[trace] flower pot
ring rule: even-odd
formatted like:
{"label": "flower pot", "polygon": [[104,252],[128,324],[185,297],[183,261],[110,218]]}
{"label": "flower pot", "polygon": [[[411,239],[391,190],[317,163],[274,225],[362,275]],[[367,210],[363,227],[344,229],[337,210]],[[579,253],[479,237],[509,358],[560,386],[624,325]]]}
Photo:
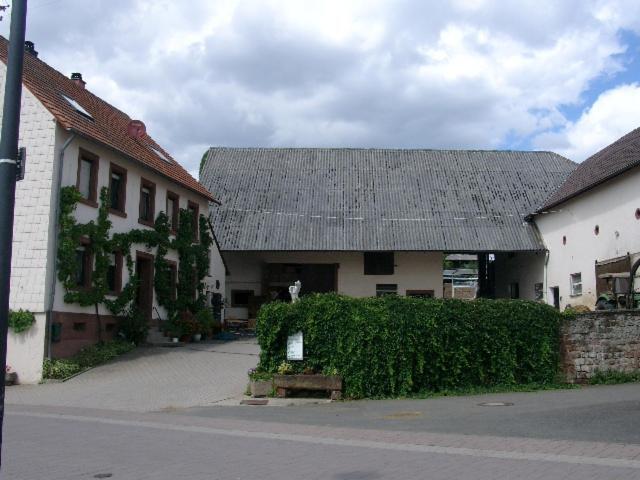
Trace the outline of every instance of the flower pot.
{"label": "flower pot", "polygon": [[15,372],[6,372],[5,375],[5,385],[13,385],[17,383],[17,373]]}
{"label": "flower pot", "polygon": [[171,341],[173,342],[171,343],[177,343],[179,342],[179,338],[177,337],[172,337]]}
{"label": "flower pot", "polygon": [[199,342],[201,340],[202,336],[200,333],[197,333],[193,335],[193,341],[195,342]]}
{"label": "flower pot", "polygon": [[250,385],[251,397],[264,397],[268,396],[271,392],[273,388],[273,380],[251,380]]}

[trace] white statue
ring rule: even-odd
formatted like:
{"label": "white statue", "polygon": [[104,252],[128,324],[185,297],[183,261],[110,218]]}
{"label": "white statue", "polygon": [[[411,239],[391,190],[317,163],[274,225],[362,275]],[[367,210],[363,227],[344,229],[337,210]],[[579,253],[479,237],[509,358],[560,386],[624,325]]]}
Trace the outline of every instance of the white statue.
{"label": "white statue", "polygon": [[299,298],[299,293],[301,289],[301,283],[300,281],[296,281],[293,286],[289,286],[289,291],[291,298],[292,303],[298,302]]}

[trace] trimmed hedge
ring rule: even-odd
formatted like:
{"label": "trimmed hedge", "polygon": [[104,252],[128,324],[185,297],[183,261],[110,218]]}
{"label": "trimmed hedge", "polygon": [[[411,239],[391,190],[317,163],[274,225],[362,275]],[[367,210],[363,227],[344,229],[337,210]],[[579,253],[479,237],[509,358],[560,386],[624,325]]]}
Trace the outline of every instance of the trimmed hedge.
{"label": "trimmed hedge", "polygon": [[264,305],[258,313],[257,334],[261,349],[259,371],[275,372],[286,357],[287,336],[300,330],[304,335],[304,361],[292,362],[296,373],[311,368],[318,373],[336,371],[343,377],[345,396],[353,398],[401,396],[422,392],[483,386],[554,383],[558,369],[560,313],[548,305],[528,301],[479,299],[472,301],[410,298],[391,295],[378,298],[354,298],[332,294],[317,294],[304,297],[295,304],[276,302]]}

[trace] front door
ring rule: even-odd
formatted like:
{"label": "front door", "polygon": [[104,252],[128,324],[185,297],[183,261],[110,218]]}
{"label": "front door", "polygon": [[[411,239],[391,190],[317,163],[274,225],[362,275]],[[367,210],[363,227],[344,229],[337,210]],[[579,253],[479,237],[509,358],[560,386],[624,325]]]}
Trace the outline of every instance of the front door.
{"label": "front door", "polygon": [[149,323],[152,318],[153,296],[153,256],[142,252],[137,252],[136,259],[136,272],[139,282],[136,298],[136,303],[140,311]]}

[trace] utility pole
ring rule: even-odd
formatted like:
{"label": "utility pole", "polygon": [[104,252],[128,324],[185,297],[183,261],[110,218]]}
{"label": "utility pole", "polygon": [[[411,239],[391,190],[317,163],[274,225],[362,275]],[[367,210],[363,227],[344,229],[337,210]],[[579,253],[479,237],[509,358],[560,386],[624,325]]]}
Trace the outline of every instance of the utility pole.
{"label": "utility pole", "polygon": [[[13,0],[12,5],[9,46],[5,87],[1,136],[0,141],[0,363],[6,368],[8,319],[12,244],[18,152],[18,147],[24,52],[27,0]],[[0,385],[0,468],[2,463],[1,451],[2,443],[2,427],[4,418],[5,386],[4,379]]]}

